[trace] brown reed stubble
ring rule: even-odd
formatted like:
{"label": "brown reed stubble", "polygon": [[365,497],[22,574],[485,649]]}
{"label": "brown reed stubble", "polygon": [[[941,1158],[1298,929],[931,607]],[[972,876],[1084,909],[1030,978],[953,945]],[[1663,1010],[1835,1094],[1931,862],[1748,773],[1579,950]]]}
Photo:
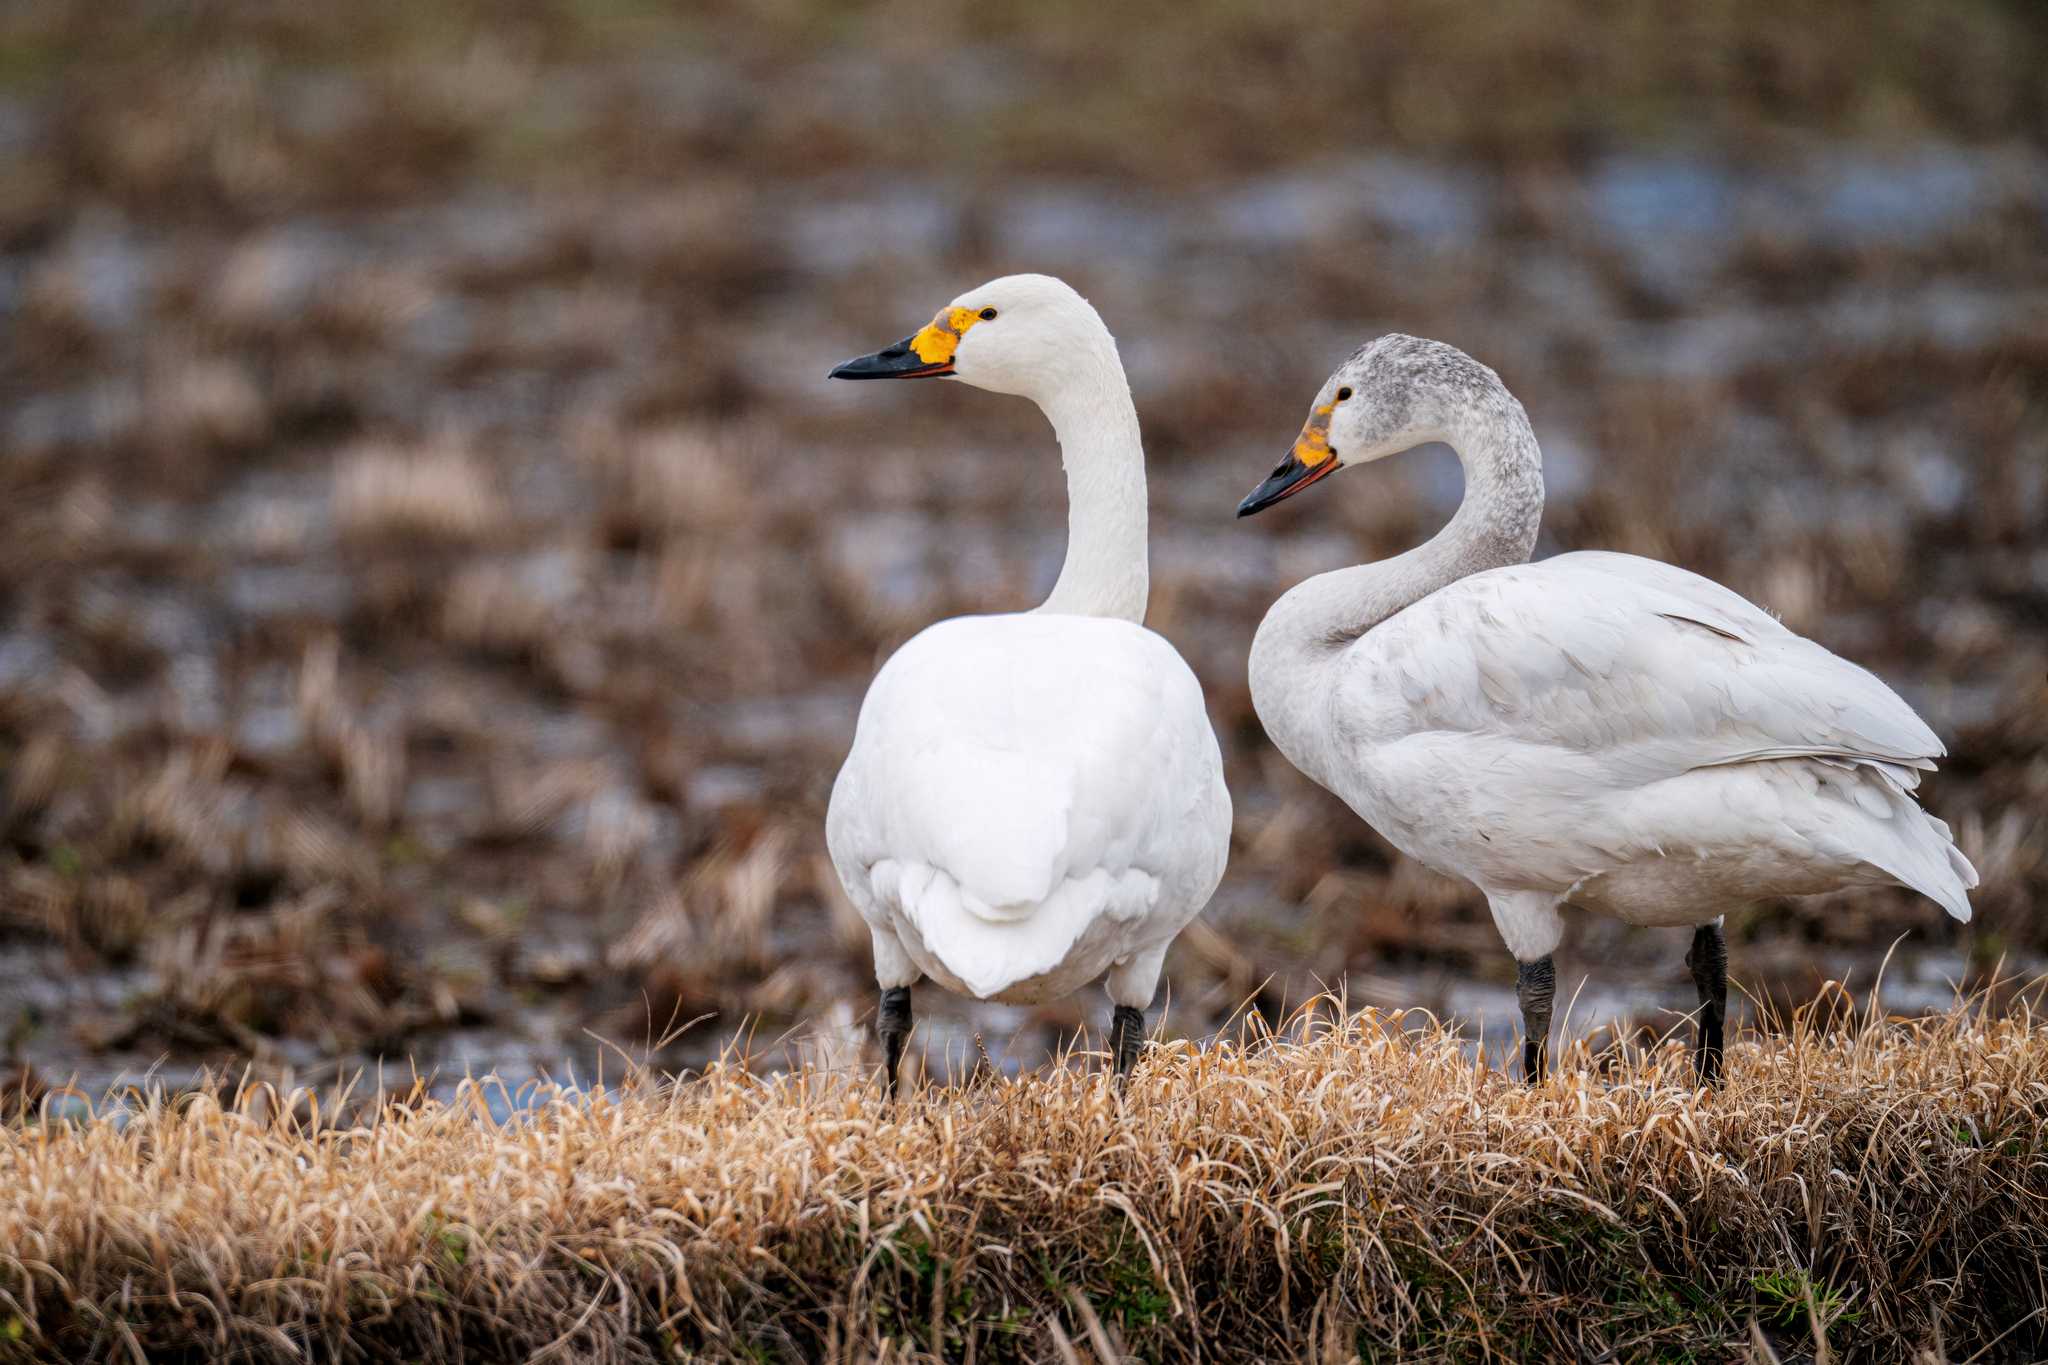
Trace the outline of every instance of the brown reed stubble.
{"label": "brown reed stubble", "polygon": [[864,1075],[814,1069],[765,1080],[728,1065],[676,1086],[640,1082],[493,1121],[484,1084],[467,1082],[455,1101],[387,1100],[338,1123],[333,1098],[254,1087],[227,1104],[206,1095],[131,1100],[123,1122],[17,1124],[0,1131],[0,1352],[22,1358],[245,1358],[482,1359],[836,1358],[1057,1359],[1127,1351],[1151,1360],[1655,1356],[1729,1358],[1758,1326],[1800,1351],[1821,1331],[1836,1358],[1896,1359],[1935,1342],[1955,1356],[2039,1349],[2048,1215],[2048,1033],[2024,1006],[1826,1030],[1807,1019],[1734,1047],[1725,1091],[1695,1092],[1681,1045],[1575,1066],[1533,1091],[1484,1064],[1435,1022],[1317,1003],[1283,1036],[1155,1047],[1124,1098],[1080,1065],[920,1097],[892,1115]]}

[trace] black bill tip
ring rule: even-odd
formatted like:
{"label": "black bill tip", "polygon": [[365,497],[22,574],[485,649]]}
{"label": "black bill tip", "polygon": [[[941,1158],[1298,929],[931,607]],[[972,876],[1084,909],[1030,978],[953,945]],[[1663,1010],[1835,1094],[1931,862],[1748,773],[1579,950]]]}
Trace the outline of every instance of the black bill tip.
{"label": "black bill tip", "polygon": [[852,380],[896,379],[944,376],[954,372],[951,358],[937,362],[926,362],[912,349],[911,339],[907,339],[874,353],[845,361],[829,372],[828,378]]}
{"label": "black bill tip", "polygon": [[1236,517],[1242,518],[1252,515],[1268,506],[1278,499],[1269,492],[1269,485],[1273,482],[1270,478],[1263,482],[1242,500],[1236,510]]}
{"label": "black bill tip", "polygon": [[1273,472],[1242,500],[1235,513],[1238,518],[1247,517],[1291,496],[1341,467],[1341,462],[1331,455],[1312,466],[1304,464],[1290,452]]}

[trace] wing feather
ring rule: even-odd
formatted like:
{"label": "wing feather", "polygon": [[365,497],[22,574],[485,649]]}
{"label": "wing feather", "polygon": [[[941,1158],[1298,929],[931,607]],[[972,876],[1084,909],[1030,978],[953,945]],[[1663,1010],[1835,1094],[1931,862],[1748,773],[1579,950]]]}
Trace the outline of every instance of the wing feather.
{"label": "wing feather", "polygon": [[[1627,555],[1590,551],[1473,575],[1434,593],[1377,628],[1362,692],[1406,699],[1405,728],[1478,733],[1604,757],[1616,775],[1643,782],[1698,768],[1789,757],[1825,758],[1876,766],[1908,790],[1944,751],[1935,735],[1901,698],[1868,672],[1788,630],[1774,617],[1722,586],[1670,565]],[[1384,691],[1384,669],[1399,670],[1397,691]],[[1369,713],[1353,723],[1372,726]]]}

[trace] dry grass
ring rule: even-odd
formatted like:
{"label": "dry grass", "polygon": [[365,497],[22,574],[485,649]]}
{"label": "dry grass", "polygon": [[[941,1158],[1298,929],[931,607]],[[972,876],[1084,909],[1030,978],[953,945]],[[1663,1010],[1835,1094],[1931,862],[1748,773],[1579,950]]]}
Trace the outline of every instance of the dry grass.
{"label": "dry grass", "polygon": [[452,1104],[414,1096],[367,1105],[256,1085],[227,1103],[209,1094],[132,1096],[93,1122],[0,1129],[0,1342],[18,1358],[505,1358],[537,1351],[559,1360],[892,1358],[1001,1359],[1730,1358],[1757,1342],[1843,1358],[1899,1359],[1915,1349],[2022,1354],[2043,1344],[2040,1261],[2048,1246],[2048,1036],[2030,1012],[1962,1008],[1911,1024],[1819,1011],[1734,1047],[1725,1092],[1695,1092],[1679,1045],[1588,1059],[1533,1091],[1478,1063],[1455,1034],[1411,1016],[1344,1013],[1325,999],[1281,1035],[1155,1047],[1124,1098],[1081,1066],[923,1095],[892,1115],[862,1072],[810,1069],[765,1080],[726,1064],[686,1083],[567,1093],[508,1121],[489,1081],[465,1083]]}
{"label": "dry grass", "polygon": [[351,452],[336,471],[335,513],[343,534],[360,540],[413,539],[459,544],[481,540],[502,526],[506,514],[502,500],[485,467],[469,451],[457,445],[439,444],[411,452],[372,445]]}

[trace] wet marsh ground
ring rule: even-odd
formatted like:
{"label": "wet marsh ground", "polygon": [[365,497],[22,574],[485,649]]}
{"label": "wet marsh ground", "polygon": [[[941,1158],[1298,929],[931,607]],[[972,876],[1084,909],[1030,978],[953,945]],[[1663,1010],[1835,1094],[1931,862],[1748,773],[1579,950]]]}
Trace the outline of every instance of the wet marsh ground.
{"label": "wet marsh ground", "polygon": [[[1137,45],[1087,6],[1042,7],[1040,19],[783,6],[540,8],[516,20],[373,5],[343,20],[240,4],[182,18],[123,5],[15,10],[0,25],[0,517],[0,1059],[16,1094],[215,1066],[316,1082],[359,1068],[590,1076],[610,1043],[663,1069],[699,1066],[740,1036],[763,1067],[801,1051],[850,1061],[872,1005],[866,943],[822,852],[822,807],[868,677],[891,648],[940,615],[1030,605],[1052,582],[1064,536],[1051,434],[1023,403],[945,386],[831,386],[830,363],[900,338],[966,285],[1012,269],[1060,273],[1091,296],[1120,340],[1147,440],[1154,515],[1152,617],[1204,680],[1238,806],[1230,876],[1170,959],[1165,1035],[1205,1038],[1245,1005],[1274,1017],[1328,984],[1361,1004],[1426,1007],[1500,1044],[1512,1022],[1512,968],[1475,893],[1405,862],[1262,741],[1242,671],[1263,608],[1308,572],[1399,552],[1435,531],[1460,492],[1446,451],[1357,472],[1248,526],[1231,518],[1337,360],[1388,329],[1445,338],[1496,366],[1532,412],[1551,490],[1541,554],[1596,546],[1658,556],[1719,579],[1890,681],[1951,744],[1924,793],[1984,875],[1971,927],[1902,892],[1767,905],[1731,919],[1732,973],[1743,990],[1791,1006],[1844,976],[1908,1013],[2048,959],[2048,175],[2038,18],[2025,5],[1806,7],[1712,6],[1649,56],[1633,24],[1474,23],[1405,3],[1339,16],[1204,8]],[[1558,960],[1574,1028],[1667,1030],[1690,1004],[1681,936],[1575,921]],[[956,1073],[979,1037],[1005,1067],[1032,1067],[1107,1010],[1099,995],[1023,1011],[925,993],[918,1006],[932,1070]]]}

